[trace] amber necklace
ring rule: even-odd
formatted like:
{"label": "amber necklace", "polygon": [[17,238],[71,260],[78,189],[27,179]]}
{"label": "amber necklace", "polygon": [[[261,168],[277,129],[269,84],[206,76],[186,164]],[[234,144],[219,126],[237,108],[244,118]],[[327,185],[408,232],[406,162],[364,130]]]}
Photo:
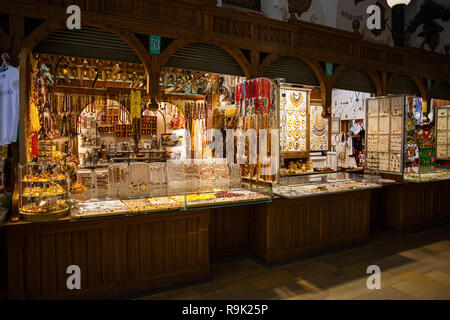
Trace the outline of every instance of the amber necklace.
{"label": "amber necklace", "polygon": [[300,91],[297,95],[296,97],[296,95],[293,91],[290,96],[290,100],[292,104],[296,107],[298,107],[303,101],[303,96]]}

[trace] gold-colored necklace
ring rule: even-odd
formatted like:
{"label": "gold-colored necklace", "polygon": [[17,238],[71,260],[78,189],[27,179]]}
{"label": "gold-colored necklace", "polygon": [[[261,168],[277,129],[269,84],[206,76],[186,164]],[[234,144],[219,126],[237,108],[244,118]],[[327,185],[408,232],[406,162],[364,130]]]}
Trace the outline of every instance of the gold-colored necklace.
{"label": "gold-colored necklace", "polygon": [[300,91],[297,96],[298,97],[296,97],[294,92],[292,92],[290,96],[290,100],[292,104],[296,107],[298,107],[303,101],[303,96]]}

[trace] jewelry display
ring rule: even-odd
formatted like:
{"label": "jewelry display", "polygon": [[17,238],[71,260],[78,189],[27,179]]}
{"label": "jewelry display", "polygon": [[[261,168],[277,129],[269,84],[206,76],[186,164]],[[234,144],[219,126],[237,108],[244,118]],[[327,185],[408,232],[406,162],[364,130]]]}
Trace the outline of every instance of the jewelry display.
{"label": "jewelry display", "polygon": [[[367,135],[366,139],[368,154],[366,158],[366,168],[369,170],[379,170],[385,172],[401,173],[401,156],[403,145],[403,139],[402,135],[403,131],[403,96],[391,96],[380,98],[369,98],[367,101],[368,110],[367,111]],[[378,142],[376,151],[379,153],[372,152],[376,141]],[[376,117],[376,106],[379,106],[379,113]]]}
{"label": "jewelry display", "polygon": [[391,99],[381,99],[380,102],[381,102],[379,112],[379,116],[382,117],[380,116],[390,115],[391,112],[390,111]]}
{"label": "jewelry display", "polygon": [[401,152],[402,144],[402,137],[401,135],[393,136],[391,134],[390,139],[390,151],[395,152]]}
{"label": "jewelry display", "polygon": [[368,108],[368,113],[369,117],[372,116],[378,116],[379,112],[378,104],[379,106],[378,100],[368,100],[368,104],[367,102]]}
{"label": "jewelry display", "polygon": [[402,102],[403,101],[402,97],[395,97],[391,99],[391,114],[394,115],[402,115],[402,109],[403,111]]}
{"label": "jewelry display", "polygon": [[437,110],[436,127],[437,131],[436,142],[436,146],[437,158],[443,159],[450,158],[450,148],[449,150],[450,142],[450,107],[438,107]]}
{"label": "jewelry display", "polygon": [[368,169],[377,170],[379,169],[379,158],[377,153],[374,153],[368,152],[366,159],[366,166]]}
{"label": "jewelry display", "polygon": [[[281,150],[286,152],[295,151],[306,151],[306,130],[307,94],[305,91],[292,89],[281,89],[281,96],[287,97],[286,99],[284,110],[280,108],[280,119],[286,119],[285,126],[281,128],[283,136],[281,139],[282,142],[287,136],[287,141],[281,146]],[[321,130],[326,129],[321,126]]]}
{"label": "jewelry display", "polygon": [[372,151],[377,152],[378,150],[378,142],[379,140],[377,135],[372,135],[368,137],[367,142],[367,149],[369,152]]}
{"label": "jewelry display", "polygon": [[310,111],[310,151],[327,150],[328,148],[328,120],[323,118],[321,114],[323,109],[322,106],[318,106],[312,105]]}
{"label": "jewelry display", "polygon": [[401,169],[401,155],[399,154],[390,154],[390,171],[400,173]]}
{"label": "jewelry display", "polygon": [[389,134],[389,128],[390,118],[388,117],[380,117],[379,120],[379,134]]}
{"label": "jewelry display", "polygon": [[380,135],[379,137],[378,148],[378,152],[389,152],[389,135]]}
{"label": "jewelry display", "polygon": [[402,117],[400,116],[393,116],[391,119],[391,134],[401,134],[402,130]]}
{"label": "jewelry display", "polygon": [[379,153],[379,170],[384,171],[389,171],[389,153]]}
{"label": "jewelry display", "polygon": [[378,134],[378,117],[369,117],[368,124],[368,133],[370,134],[374,134],[374,135]]}

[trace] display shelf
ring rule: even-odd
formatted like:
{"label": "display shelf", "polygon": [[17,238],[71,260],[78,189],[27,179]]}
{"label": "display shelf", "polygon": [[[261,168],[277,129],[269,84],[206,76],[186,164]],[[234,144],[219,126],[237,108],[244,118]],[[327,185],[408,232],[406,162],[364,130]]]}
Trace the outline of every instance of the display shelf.
{"label": "display shelf", "polygon": [[292,177],[282,178],[278,184],[273,187],[273,193],[285,198],[292,199],[327,194],[336,194],[353,191],[373,189],[381,187],[381,177],[370,175],[362,175],[343,173],[333,173],[329,174],[323,174],[314,176],[300,177]]}
{"label": "display shelf", "polygon": [[23,220],[33,222],[46,221],[59,219],[67,215],[70,208],[68,200],[69,191],[69,185],[67,179],[61,170],[60,166],[55,164],[43,164],[31,163],[24,166],[19,166],[19,213]]}

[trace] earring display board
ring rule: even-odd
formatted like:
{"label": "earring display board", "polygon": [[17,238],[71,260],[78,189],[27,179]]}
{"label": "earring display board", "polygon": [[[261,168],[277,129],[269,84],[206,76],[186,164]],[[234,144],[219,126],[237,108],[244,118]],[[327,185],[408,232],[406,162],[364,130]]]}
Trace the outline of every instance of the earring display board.
{"label": "earring display board", "polygon": [[367,98],[366,118],[367,132],[366,138],[367,152],[366,168],[368,171],[395,174],[402,174],[402,168],[403,164],[402,157],[403,144],[404,112],[404,96],[386,96],[388,97]]}
{"label": "earring display board", "polygon": [[437,159],[450,159],[450,106],[444,107],[438,107],[437,110],[436,127],[437,131],[436,146]]}

